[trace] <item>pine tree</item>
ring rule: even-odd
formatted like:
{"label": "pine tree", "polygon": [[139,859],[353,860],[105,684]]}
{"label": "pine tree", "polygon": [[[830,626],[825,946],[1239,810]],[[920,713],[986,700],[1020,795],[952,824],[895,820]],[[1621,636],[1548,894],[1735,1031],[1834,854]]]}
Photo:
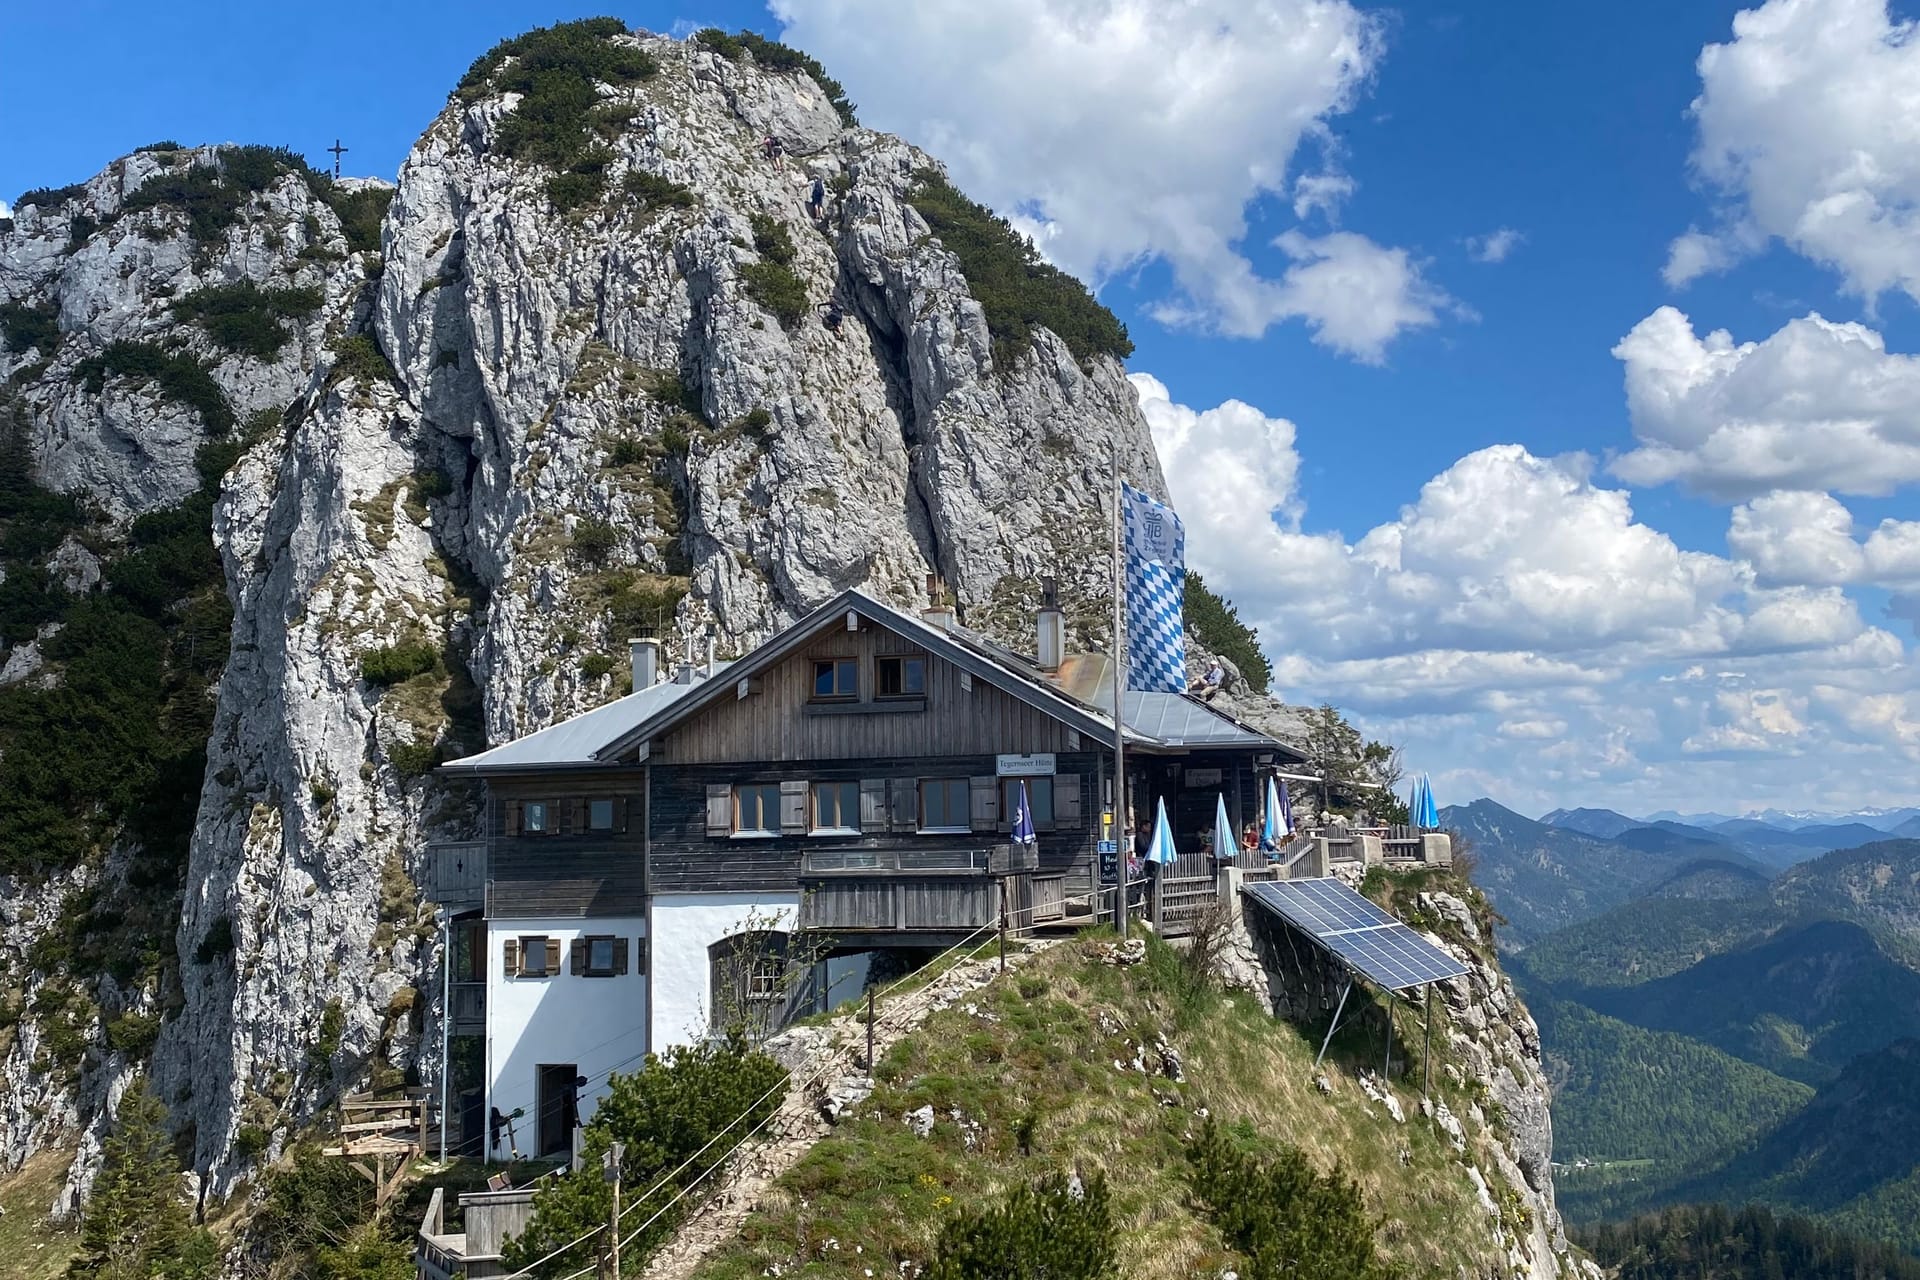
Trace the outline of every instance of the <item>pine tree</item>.
{"label": "pine tree", "polygon": [[962,1213],[942,1230],[933,1259],[924,1273],[928,1280],[1100,1280],[1113,1274],[1115,1255],[1113,1225],[1104,1175],[1095,1175],[1083,1188],[1072,1185],[1061,1175],[1053,1175],[1032,1186],[1017,1186],[1003,1206],[976,1213]]}
{"label": "pine tree", "polygon": [[217,1252],[209,1232],[193,1226],[178,1194],[178,1175],[165,1125],[166,1109],[141,1080],[133,1083],[124,1094],[116,1112],[113,1132],[103,1145],[103,1163],[83,1219],[82,1250],[69,1269],[69,1277],[96,1280],[199,1280],[217,1272]]}

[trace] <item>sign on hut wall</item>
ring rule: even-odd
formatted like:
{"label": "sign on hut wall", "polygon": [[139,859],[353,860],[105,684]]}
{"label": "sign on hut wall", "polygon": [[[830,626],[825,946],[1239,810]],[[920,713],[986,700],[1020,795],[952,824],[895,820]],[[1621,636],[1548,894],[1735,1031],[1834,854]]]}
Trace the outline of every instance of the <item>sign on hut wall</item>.
{"label": "sign on hut wall", "polygon": [[1056,753],[1029,753],[1025,754],[1001,754],[996,756],[996,766],[998,777],[1050,776],[1056,772]]}

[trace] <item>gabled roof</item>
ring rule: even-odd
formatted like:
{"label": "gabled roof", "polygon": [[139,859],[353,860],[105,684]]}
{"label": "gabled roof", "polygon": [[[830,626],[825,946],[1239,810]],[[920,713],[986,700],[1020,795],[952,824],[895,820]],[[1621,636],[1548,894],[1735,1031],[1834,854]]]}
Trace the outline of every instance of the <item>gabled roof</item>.
{"label": "gabled roof", "polygon": [[739,660],[729,669],[727,681],[713,681],[699,687],[697,695],[675,702],[634,727],[600,753],[603,758],[627,752],[701,710],[744,679],[766,671],[805,646],[852,611],[922,645],[926,650],[1091,737],[1112,734],[1112,720],[1040,682],[1022,675],[999,658],[958,641],[951,633],[880,601],[856,588],[849,588]]}
{"label": "gabled roof", "polygon": [[[856,589],[848,589],[737,661],[683,684],[658,684],[515,741],[441,766],[444,773],[497,774],[614,765],[641,745],[734,692],[739,681],[767,671],[843,620],[850,610],[923,646],[927,651],[1101,743],[1112,741],[1112,713],[1059,687],[1031,661],[963,627],[938,627]],[[1122,700],[1129,746],[1148,750],[1229,747],[1268,749],[1295,755],[1275,740],[1183,694],[1127,691]],[[1111,700],[1111,674],[1097,682]]]}

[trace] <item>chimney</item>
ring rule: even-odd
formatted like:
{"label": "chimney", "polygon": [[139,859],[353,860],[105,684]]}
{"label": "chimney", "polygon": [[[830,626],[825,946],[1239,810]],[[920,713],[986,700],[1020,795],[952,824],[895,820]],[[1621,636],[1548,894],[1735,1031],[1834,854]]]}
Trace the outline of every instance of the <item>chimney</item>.
{"label": "chimney", "polygon": [[659,641],[651,637],[631,639],[629,643],[633,691],[638,692],[650,687],[657,682],[659,667]]}
{"label": "chimney", "polygon": [[716,668],[716,635],[714,626],[710,623],[706,630],[706,646],[705,673],[708,678],[712,677]]}
{"label": "chimney", "polygon": [[956,624],[955,610],[949,602],[949,594],[943,579],[936,571],[928,574],[926,578],[929,604],[922,612],[922,618],[929,625],[942,631],[951,630]]}
{"label": "chimney", "polygon": [[672,682],[681,685],[688,685],[693,684],[697,668],[694,664],[684,662],[677,664]]}
{"label": "chimney", "polygon": [[1049,673],[1058,672],[1064,660],[1065,650],[1064,617],[1059,607],[1056,579],[1043,576],[1040,580],[1042,598],[1037,617],[1037,663],[1041,670]]}

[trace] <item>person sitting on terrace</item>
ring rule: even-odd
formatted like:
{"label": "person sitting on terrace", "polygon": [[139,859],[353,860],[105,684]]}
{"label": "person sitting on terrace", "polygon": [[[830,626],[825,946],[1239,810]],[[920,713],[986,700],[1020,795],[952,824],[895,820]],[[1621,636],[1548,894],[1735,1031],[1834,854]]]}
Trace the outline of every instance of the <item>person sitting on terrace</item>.
{"label": "person sitting on terrace", "polygon": [[1256,852],[1259,847],[1259,836],[1254,823],[1249,822],[1245,826],[1241,836],[1241,848],[1243,852],[1250,853]]}

